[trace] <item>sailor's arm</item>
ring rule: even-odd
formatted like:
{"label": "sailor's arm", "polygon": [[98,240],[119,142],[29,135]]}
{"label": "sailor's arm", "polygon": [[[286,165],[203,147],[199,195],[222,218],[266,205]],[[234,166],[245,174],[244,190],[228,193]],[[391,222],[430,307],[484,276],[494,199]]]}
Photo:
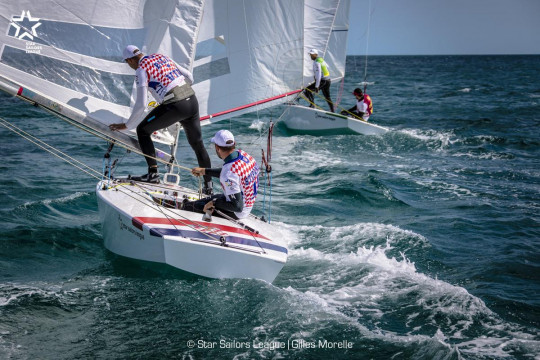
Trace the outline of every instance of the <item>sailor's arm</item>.
{"label": "sailor's arm", "polygon": [[146,71],[140,68],[136,72],[136,80],[137,92],[135,104],[132,111],[131,115],[128,119],[126,123],[118,123],[109,125],[109,128],[114,131],[117,130],[130,130],[134,129],[139,125],[140,121],[145,109],[148,98],[147,91],[148,89]]}
{"label": "sailor's arm", "polygon": [[317,92],[319,89],[322,76],[322,71],[320,63],[319,63],[315,61],[314,75],[315,79],[315,86]]}
{"label": "sailor's arm", "polygon": [[197,176],[210,175],[210,176],[219,178],[221,173],[222,168],[204,168],[196,167],[191,170],[192,174],[192,175]]}
{"label": "sailor's arm", "polygon": [[145,109],[147,101],[147,86],[142,86],[137,88],[137,96],[136,100],[131,116],[125,124],[127,129],[131,130],[135,128],[139,125],[140,121]]}

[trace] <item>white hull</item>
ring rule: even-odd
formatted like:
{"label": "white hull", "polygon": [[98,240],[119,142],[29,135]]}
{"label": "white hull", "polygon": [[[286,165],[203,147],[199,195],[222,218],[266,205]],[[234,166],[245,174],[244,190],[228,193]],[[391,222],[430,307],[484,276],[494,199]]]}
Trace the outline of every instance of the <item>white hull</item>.
{"label": "white hull", "polygon": [[288,107],[283,117],[284,122],[288,129],[299,132],[325,134],[333,133],[352,132],[365,135],[380,135],[390,131],[387,128],[364,121],[348,117],[338,114],[314,108],[311,108],[291,103]]}
{"label": "white hull", "polygon": [[108,181],[100,181],[96,189],[105,247],[113,253],[130,258],[167,264],[184,271],[211,278],[253,278],[272,282],[281,270],[287,259],[288,250],[285,244],[277,241],[270,225],[253,217],[240,220],[243,224],[257,230],[258,234],[251,232],[234,222],[213,216],[211,222],[202,221],[202,214],[174,209],[158,205],[152,196],[170,199],[178,198],[180,201],[184,195],[196,196],[186,188],[172,185],[128,184],[130,183],[116,184],[112,187],[107,187]]}

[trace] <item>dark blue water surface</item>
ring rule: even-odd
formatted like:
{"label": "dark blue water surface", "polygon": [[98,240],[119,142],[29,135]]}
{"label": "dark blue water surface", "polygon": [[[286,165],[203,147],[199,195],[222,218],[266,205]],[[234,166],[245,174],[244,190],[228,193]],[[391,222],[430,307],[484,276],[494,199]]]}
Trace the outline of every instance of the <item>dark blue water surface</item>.
{"label": "dark blue water surface", "polygon": [[[373,122],[393,129],[383,136],[340,135],[318,136],[291,134],[279,121],[273,137],[272,221],[284,235],[290,248],[289,260],[273,284],[255,280],[208,280],[151,264],[120,258],[104,249],[94,188],[96,180],[0,126],[1,173],[0,184],[0,358],[23,359],[127,358],[346,359],[532,359],[540,358],[540,130],[540,56],[449,56],[403,57],[369,57],[367,87],[374,104]],[[0,98],[0,117],[99,171],[107,144],[22,101],[3,94]],[[241,147],[259,158],[269,120],[278,120],[283,109],[278,107],[202,128],[214,164],[219,164],[209,141],[215,131],[227,127],[234,132]],[[365,58],[349,56],[341,103],[346,109],[353,105],[352,89],[363,86]],[[131,154],[123,158],[120,171],[136,173],[146,170],[140,155]],[[195,157],[182,134],[179,160],[187,167],[195,166]],[[342,85],[334,83],[331,95],[336,98]],[[254,212],[262,214],[262,194]],[[197,185],[185,172],[185,185]]]}

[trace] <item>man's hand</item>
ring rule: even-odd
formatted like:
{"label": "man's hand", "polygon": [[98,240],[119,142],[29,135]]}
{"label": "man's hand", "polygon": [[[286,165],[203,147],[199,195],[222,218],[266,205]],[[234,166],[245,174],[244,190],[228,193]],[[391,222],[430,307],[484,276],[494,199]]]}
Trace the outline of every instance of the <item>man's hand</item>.
{"label": "man's hand", "polygon": [[205,168],[196,167],[191,170],[192,175],[196,176],[200,176],[205,175]]}
{"label": "man's hand", "polygon": [[118,124],[113,124],[109,125],[110,130],[113,131],[126,130],[127,128],[125,124],[123,123],[116,123]]}
{"label": "man's hand", "polygon": [[319,92],[319,88],[317,88],[319,87],[315,88],[315,92],[318,93]]}
{"label": "man's hand", "polygon": [[203,209],[205,211],[203,212],[210,211],[208,210],[213,211],[215,208],[214,203],[213,201],[209,201],[204,207]]}

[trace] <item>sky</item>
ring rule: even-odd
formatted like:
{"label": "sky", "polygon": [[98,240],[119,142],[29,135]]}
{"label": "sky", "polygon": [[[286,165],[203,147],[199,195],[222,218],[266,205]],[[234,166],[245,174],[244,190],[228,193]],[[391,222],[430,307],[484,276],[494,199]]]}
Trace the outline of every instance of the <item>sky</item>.
{"label": "sky", "polygon": [[[365,55],[367,42],[367,55],[457,55],[468,54],[472,55],[487,54],[540,54],[540,0],[351,0],[347,54],[352,55]],[[371,5],[371,24],[368,29],[370,3]]]}

